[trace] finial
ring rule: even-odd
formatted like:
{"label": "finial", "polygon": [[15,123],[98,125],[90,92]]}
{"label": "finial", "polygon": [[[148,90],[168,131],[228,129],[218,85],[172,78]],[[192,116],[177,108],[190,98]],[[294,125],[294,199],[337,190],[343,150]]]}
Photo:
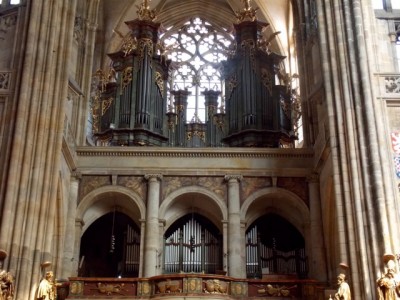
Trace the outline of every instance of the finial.
{"label": "finial", "polygon": [[140,6],[136,6],[138,7],[137,15],[138,14],[140,20],[154,21],[156,18],[156,14],[155,10],[150,10],[149,2],[152,0],[143,0],[143,2]]}
{"label": "finial", "polygon": [[237,19],[239,23],[246,20],[251,21],[255,21],[256,19],[256,12],[258,8],[254,9],[251,6],[251,0],[241,0],[244,4],[244,9],[241,11],[237,11],[236,14]]}

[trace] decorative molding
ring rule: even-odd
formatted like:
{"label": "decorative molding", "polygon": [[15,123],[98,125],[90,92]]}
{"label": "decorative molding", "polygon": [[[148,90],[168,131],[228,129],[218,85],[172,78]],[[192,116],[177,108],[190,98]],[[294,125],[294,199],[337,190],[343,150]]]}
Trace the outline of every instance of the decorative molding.
{"label": "decorative molding", "polygon": [[77,156],[112,157],[164,157],[169,158],[173,157],[184,158],[286,158],[290,159],[303,158],[313,158],[313,151],[310,149],[274,149],[270,148],[249,150],[245,149],[233,149],[229,148],[225,149],[209,149],[205,148],[199,149],[185,149],[185,152],[181,149],[165,149],[160,150],[131,148],[123,147],[124,148],[108,147],[90,147],[84,146],[80,147],[77,147]]}
{"label": "decorative molding", "polygon": [[400,75],[396,75],[398,76],[385,76],[385,92],[388,93],[400,94]]}
{"label": "decorative molding", "polygon": [[241,175],[225,175],[225,178],[224,176],[225,181],[234,181],[239,182],[243,180],[243,176]]}

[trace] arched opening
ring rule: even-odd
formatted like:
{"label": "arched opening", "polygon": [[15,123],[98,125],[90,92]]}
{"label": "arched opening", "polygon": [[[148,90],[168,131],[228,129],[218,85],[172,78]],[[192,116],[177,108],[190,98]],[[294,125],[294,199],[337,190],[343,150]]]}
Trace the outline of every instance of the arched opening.
{"label": "arched opening", "polygon": [[79,276],[88,277],[137,277],[139,272],[140,248],[140,231],[136,224],[124,213],[114,210],[97,219],[84,233],[81,240]]}
{"label": "arched opening", "polygon": [[305,252],[305,241],[301,234],[292,224],[282,217],[273,213],[269,213],[260,217],[255,221],[251,225],[246,232],[246,267],[247,277],[251,278],[255,277],[260,278],[264,275],[274,274],[283,275],[295,275],[301,278],[306,276],[308,271],[307,262],[307,258]]}
{"label": "arched opening", "polygon": [[203,216],[193,212],[178,219],[166,232],[164,236],[164,264],[163,269],[164,273],[171,273],[190,272],[212,274],[218,274],[222,268],[222,235],[216,226]]}

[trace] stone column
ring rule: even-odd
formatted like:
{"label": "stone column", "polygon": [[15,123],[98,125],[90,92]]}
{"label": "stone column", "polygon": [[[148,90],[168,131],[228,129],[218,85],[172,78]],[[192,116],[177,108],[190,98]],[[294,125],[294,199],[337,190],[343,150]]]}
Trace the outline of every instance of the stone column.
{"label": "stone column", "polygon": [[225,179],[228,183],[228,264],[229,276],[242,278],[245,269],[244,266],[244,254],[241,252],[243,251],[240,226],[241,226],[240,217],[240,186],[239,184],[242,179],[242,175],[226,175]]}
{"label": "stone column", "polygon": [[307,178],[308,182],[309,190],[310,220],[310,238],[311,236],[310,245],[310,253],[309,257],[311,258],[310,262],[310,276],[313,278],[317,278],[324,283],[327,279],[327,271],[325,263],[326,261],[324,253],[324,243],[322,229],[321,211],[321,207],[319,191],[319,183],[317,175],[312,175]]}
{"label": "stone column", "polygon": [[[84,261],[82,262],[80,260],[80,256],[79,258],[80,252],[80,246],[81,242],[82,230],[84,223],[82,219],[75,219],[75,226],[74,245],[74,262],[76,262],[72,265],[75,267],[72,274],[78,275],[80,269],[83,266]],[[81,262],[82,264],[82,266],[81,266]]]}
{"label": "stone column", "polygon": [[157,275],[157,254],[159,250],[159,224],[158,215],[159,211],[160,189],[160,182],[162,178],[162,174],[149,174],[144,176],[148,183],[147,207],[146,216],[145,241],[144,248],[144,266],[143,277],[149,277]]}

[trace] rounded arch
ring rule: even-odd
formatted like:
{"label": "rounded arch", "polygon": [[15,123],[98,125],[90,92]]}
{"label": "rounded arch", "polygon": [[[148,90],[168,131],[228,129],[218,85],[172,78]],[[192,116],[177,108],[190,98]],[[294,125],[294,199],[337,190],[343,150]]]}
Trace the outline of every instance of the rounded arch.
{"label": "rounded arch", "polygon": [[113,210],[116,207],[132,219],[139,227],[141,226],[137,223],[139,219],[144,219],[146,210],[143,199],[135,192],[127,188],[119,186],[109,186],[105,186],[94,190],[87,194],[80,202],[77,208],[77,218],[83,221],[82,235],[88,227],[98,218]]}
{"label": "rounded arch", "polygon": [[310,218],[309,210],[307,206],[299,196],[285,189],[274,187],[269,187],[257,191],[249,196],[244,202],[241,209],[241,220],[245,222],[249,227],[257,218],[266,213],[272,212],[283,217],[295,226],[298,231],[305,237],[307,234],[307,228]]}
{"label": "rounded arch", "polygon": [[[187,186],[179,189],[171,193],[165,198],[160,206],[159,214],[159,218],[166,220],[166,229],[178,219],[184,215],[189,213],[195,209],[199,213],[207,217],[222,231],[222,224],[221,220],[227,220],[227,207],[222,198],[213,192],[205,188],[197,186]],[[181,201],[184,199],[190,199],[190,200]]]}

